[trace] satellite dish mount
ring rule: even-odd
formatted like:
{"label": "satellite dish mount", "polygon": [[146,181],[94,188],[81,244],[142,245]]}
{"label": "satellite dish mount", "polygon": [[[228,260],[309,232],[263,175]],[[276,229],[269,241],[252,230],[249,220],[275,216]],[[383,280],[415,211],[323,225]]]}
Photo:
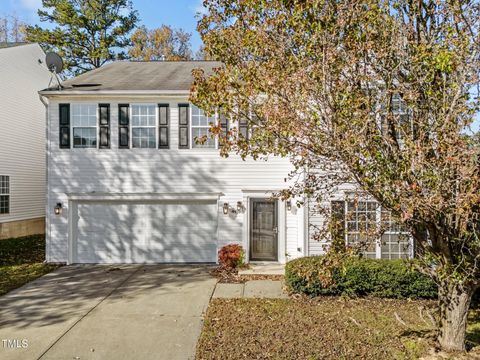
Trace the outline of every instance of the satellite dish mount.
{"label": "satellite dish mount", "polygon": [[50,85],[54,77],[55,78],[58,86],[58,90],[62,90],[62,86],[58,75],[63,69],[63,61],[61,57],[57,54],[53,52],[50,52],[46,54],[46,63],[47,67],[52,74],[52,78],[50,82]]}

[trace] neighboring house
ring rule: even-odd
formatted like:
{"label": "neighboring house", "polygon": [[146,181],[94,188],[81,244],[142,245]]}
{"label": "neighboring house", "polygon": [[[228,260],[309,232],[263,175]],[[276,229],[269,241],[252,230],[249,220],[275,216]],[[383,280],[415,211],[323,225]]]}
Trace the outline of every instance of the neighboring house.
{"label": "neighboring house", "polygon": [[45,109],[39,98],[38,91],[49,86],[51,75],[44,63],[45,55],[38,44],[17,43],[0,45],[0,96],[2,103],[0,116],[0,239],[40,233],[45,233],[45,176],[46,172],[45,139]]}
{"label": "neighboring house", "polygon": [[[65,82],[63,90],[49,89],[40,92],[47,104],[48,127],[47,132],[47,262],[85,263],[216,262],[218,248],[230,243],[240,243],[246,250],[247,261],[276,261],[283,263],[291,258],[324,252],[321,245],[308,235],[308,212],[291,203],[270,199],[271,194],[285,187],[285,179],[293,168],[287,158],[270,157],[267,161],[243,160],[233,153],[226,159],[220,157],[216,139],[201,145],[195,143],[194,138],[208,133],[209,123],[218,119],[206,117],[203,112],[188,101],[193,69],[199,67],[208,72],[221,64],[214,62],[115,62]],[[239,131],[245,133],[244,125],[233,120],[222,124],[224,128],[239,127]],[[344,205],[346,212],[351,210],[347,201]]]}

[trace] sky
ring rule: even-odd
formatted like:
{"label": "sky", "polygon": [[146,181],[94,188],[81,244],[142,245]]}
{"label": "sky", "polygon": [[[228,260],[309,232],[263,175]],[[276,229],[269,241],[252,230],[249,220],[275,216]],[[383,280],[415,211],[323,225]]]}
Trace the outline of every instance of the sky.
{"label": "sky", "polygon": [[[172,26],[176,28],[181,28],[186,31],[192,33],[191,42],[194,54],[198,50],[201,44],[201,40],[196,30],[197,18],[204,10],[202,4],[202,0],[133,0],[133,6],[139,13],[140,21],[140,25],[145,25],[149,28],[153,28],[158,27],[163,24]],[[0,0],[0,16],[16,14],[23,21],[30,24],[40,24],[39,18],[37,14],[37,9],[41,6],[42,0]],[[478,113],[472,130],[475,132],[480,130],[480,116]]]}
{"label": "sky", "polygon": [[[152,28],[158,27],[163,24],[172,26],[176,28],[181,28],[193,34],[191,41],[194,53],[200,48],[201,41],[196,29],[196,18],[197,14],[202,12],[202,0],[133,0],[133,7],[139,12],[140,24]],[[37,9],[41,6],[42,0],[0,0],[0,16],[15,14],[22,20],[31,24],[40,24],[37,13]]]}

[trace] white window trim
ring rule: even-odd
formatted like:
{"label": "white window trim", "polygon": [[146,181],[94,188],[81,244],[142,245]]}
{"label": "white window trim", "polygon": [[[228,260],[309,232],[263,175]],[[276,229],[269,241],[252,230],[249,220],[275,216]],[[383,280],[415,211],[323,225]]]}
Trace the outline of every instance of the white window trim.
{"label": "white window trim", "polygon": [[8,174],[0,174],[0,178],[4,176],[8,178],[8,193],[0,193],[0,196],[8,196],[9,205],[8,207],[8,211],[5,213],[1,213],[0,216],[7,216],[11,214],[11,176]]}
{"label": "white window trim", "polygon": [[[158,149],[158,132],[159,126],[158,122],[159,114],[158,104],[152,103],[130,103],[129,106],[129,150],[135,149],[144,150],[153,150]],[[155,126],[133,126],[133,106],[155,106]],[[151,148],[133,147],[133,128],[154,128],[155,138],[155,148]]]}
{"label": "white window trim", "polygon": [[[214,147],[194,147],[195,141],[193,137],[193,128],[205,128],[209,129],[211,125],[205,126],[193,126],[193,108],[195,105],[190,103],[189,106],[189,120],[190,118],[189,125],[189,148],[196,151],[207,151],[218,150],[219,148],[219,143],[218,138],[216,135],[214,139],[215,142]],[[219,118],[218,116],[218,112],[215,112],[214,117],[213,115],[215,125],[218,125]]]}
{"label": "white window trim", "polygon": [[[403,235],[408,236],[408,258],[410,259],[414,257],[414,242],[412,236],[406,232],[396,231],[385,231],[385,234],[399,234]],[[344,230],[344,236],[345,244],[347,245],[349,244],[348,239],[348,227],[347,222],[348,202],[352,200],[347,197],[340,201],[344,201]],[[360,198],[359,201],[372,202],[376,202],[378,205],[376,209],[375,208],[376,213],[375,222],[377,226],[381,223],[381,205],[373,199]],[[382,259],[381,253],[382,240],[380,236],[379,238],[375,240],[375,259]]]}
{"label": "white window trim", "polygon": [[[88,150],[86,151],[92,150],[99,149],[99,105],[100,104],[96,103],[71,102],[70,105],[70,140],[71,138],[70,145],[71,149],[83,151]],[[96,147],[74,147],[74,128],[94,128],[92,127],[73,127],[73,105],[79,105],[96,106],[96,124],[95,128],[96,140]]]}

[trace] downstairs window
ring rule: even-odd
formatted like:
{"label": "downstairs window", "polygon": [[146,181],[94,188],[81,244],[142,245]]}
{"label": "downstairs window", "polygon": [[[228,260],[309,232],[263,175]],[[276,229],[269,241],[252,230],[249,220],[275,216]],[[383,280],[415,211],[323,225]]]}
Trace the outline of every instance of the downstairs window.
{"label": "downstairs window", "polygon": [[0,214],[9,214],[10,210],[10,176],[0,175]]}
{"label": "downstairs window", "polygon": [[347,245],[358,247],[364,256],[369,258],[386,259],[395,259],[412,257],[413,253],[413,242],[408,232],[398,224],[394,220],[390,212],[382,208],[376,201],[370,200],[349,200],[345,201],[336,201],[332,202],[332,212],[335,223],[340,223],[335,228],[335,232],[332,237],[342,237]]}

